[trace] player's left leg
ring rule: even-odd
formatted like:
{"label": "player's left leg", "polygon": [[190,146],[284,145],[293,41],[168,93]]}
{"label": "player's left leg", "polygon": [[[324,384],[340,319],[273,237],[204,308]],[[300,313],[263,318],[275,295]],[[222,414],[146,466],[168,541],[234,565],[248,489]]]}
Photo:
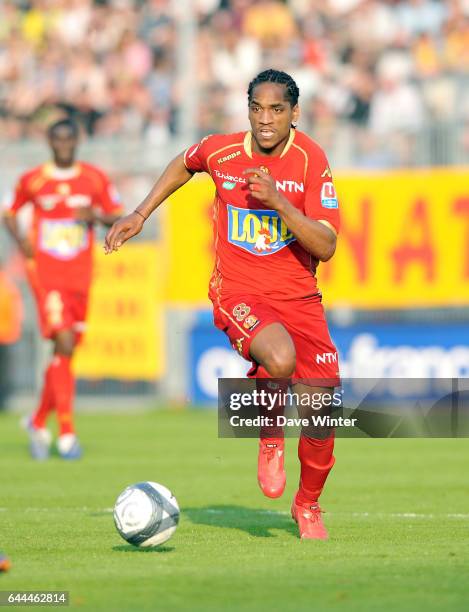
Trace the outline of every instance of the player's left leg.
{"label": "player's left leg", "polygon": [[[334,405],[331,399],[335,387],[340,384],[338,366],[337,351],[330,337],[319,294],[309,299],[296,301],[285,314],[284,322],[294,341],[296,350],[296,367],[292,382],[292,390],[303,398],[305,393],[310,401],[298,404],[298,410],[301,418],[307,418],[330,415]],[[301,538],[327,539],[327,533],[323,524],[318,501],[328,476],[334,464],[334,432],[316,421],[310,420],[314,425],[302,430],[298,445],[298,454],[300,462],[300,478],[299,489],[292,504],[292,513],[299,526]]]}
{"label": "player's left leg", "polygon": [[328,535],[322,520],[319,499],[327,479],[335,461],[333,453],[334,447],[334,431],[329,427],[314,424],[313,417],[325,417],[330,416],[332,403],[329,399],[333,396],[334,388],[320,387],[314,387],[304,384],[295,384],[292,388],[294,393],[303,399],[310,398],[309,404],[303,401],[298,407],[298,413],[300,418],[309,420],[311,426],[302,428],[298,444],[298,456],[300,463],[300,473],[299,488],[292,503],[292,516],[299,526],[300,538],[307,539],[327,539]]}
{"label": "player's left leg", "polygon": [[54,355],[51,366],[51,374],[59,431],[59,437],[57,443],[57,447],[61,456],[68,459],[78,458],[81,453],[75,431],[73,416],[73,407],[75,391],[75,381],[72,369],[72,360],[75,348],[75,335],[72,329],[62,329],[54,335]]}

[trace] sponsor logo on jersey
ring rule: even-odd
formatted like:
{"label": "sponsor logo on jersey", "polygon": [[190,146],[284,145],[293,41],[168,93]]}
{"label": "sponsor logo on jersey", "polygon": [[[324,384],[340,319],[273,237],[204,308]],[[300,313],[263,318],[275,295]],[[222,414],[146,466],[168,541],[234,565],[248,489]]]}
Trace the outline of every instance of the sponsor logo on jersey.
{"label": "sponsor logo on jersey", "polygon": [[39,250],[61,260],[69,260],[75,257],[82,251],[87,249],[89,245],[89,235],[85,224],[76,221],[72,219],[48,219],[42,221],[40,225]]}
{"label": "sponsor logo on jersey", "polygon": [[68,207],[74,208],[87,207],[91,205],[92,201],[91,197],[89,195],[81,194],[72,194],[66,198],[66,203]]}
{"label": "sponsor logo on jersey", "polygon": [[328,352],[320,354],[316,354],[316,363],[319,364],[326,364],[337,363],[337,353],[335,352]]}
{"label": "sponsor logo on jersey", "polygon": [[277,190],[285,192],[293,193],[297,193],[299,192],[304,193],[304,186],[303,182],[299,183],[289,180],[282,180],[284,181],[276,180],[276,186]]}
{"label": "sponsor logo on jersey", "polygon": [[241,151],[239,150],[228,155],[217,159],[217,163],[220,164],[233,159],[241,155]]}
{"label": "sponsor logo on jersey", "polygon": [[216,177],[221,179],[225,179],[221,186],[225,189],[230,190],[235,188],[237,183],[246,184],[246,179],[241,177],[223,173],[215,169],[215,173]]}
{"label": "sponsor logo on jersey", "polygon": [[52,210],[58,203],[62,201],[63,196],[58,194],[44,194],[46,195],[41,195],[37,197],[37,201],[43,210]]}
{"label": "sponsor logo on jersey", "polygon": [[322,207],[330,209],[338,209],[338,202],[334,186],[332,182],[326,182],[322,185],[321,192],[321,203]]}
{"label": "sponsor logo on jersey", "polygon": [[229,181],[225,181],[222,183],[222,187],[227,190],[231,190],[235,188],[236,187],[236,183],[233,183]]}
{"label": "sponsor logo on jersey", "polygon": [[229,204],[227,207],[228,219],[228,238],[229,242],[255,255],[261,256],[274,254],[296,240],[276,211],[263,209],[243,209],[235,207]]}
{"label": "sponsor logo on jersey", "polygon": [[321,175],[321,178],[332,178],[332,174],[329,166],[327,166]]}

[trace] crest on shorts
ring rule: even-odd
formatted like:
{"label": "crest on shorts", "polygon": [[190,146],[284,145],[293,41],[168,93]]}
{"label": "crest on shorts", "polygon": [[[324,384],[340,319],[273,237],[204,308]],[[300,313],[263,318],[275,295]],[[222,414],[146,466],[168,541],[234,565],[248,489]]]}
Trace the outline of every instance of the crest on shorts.
{"label": "crest on shorts", "polygon": [[243,209],[228,204],[227,208],[228,218],[228,239],[230,243],[251,253],[259,256],[272,255],[296,240],[276,211],[265,209]]}
{"label": "crest on shorts", "polygon": [[251,310],[249,306],[244,303],[240,303],[234,307],[232,312],[234,316],[238,321],[242,321],[244,319],[249,315],[250,311]]}
{"label": "crest on shorts", "polygon": [[256,316],[251,314],[245,318],[243,325],[247,330],[251,331],[259,324],[259,320]]}

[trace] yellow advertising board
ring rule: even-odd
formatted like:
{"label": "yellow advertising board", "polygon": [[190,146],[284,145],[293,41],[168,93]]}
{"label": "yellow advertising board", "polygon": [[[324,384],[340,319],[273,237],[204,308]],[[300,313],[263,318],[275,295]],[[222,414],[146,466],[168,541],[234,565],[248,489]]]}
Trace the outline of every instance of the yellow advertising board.
{"label": "yellow advertising board", "polygon": [[164,334],[163,281],[159,268],[162,254],[160,246],[154,243],[129,242],[122,250],[109,256],[104,255],[101,243],[95,248],[94,280],[91,293],[87,331],[74,361],[74,368],[78,377],[91,379],[116,378],[123,380],[144,380],[153,381],[162,374],[164,366]]}
{"label": "yellow advertising board", "polygon": [[[395,172],[336,174],[335,182],[340,202],[342,225],[336,254],[328,264],[320,264],[318,272],[319,284],[328,306],[344,305],[362,308],[402,308],[469,304],[469,169],[432,169]],[[207,288],[213,262],[211,211],[214,188],[209,176],[201,176],[191,181],[166,203],[167,225],[165,233],[166,247],[169,257],[169,274],[166,294],[171,305],[207,305]]]}
{"label": "yellow advertising board", "polygon": [[167,278],[166,296],[172,306],[187,306],[188,304],[196,306],[205,306],[209,303],[207,295],[210,276],[213,268],[214,256],[212,218],[212,204],[215,191],[213,183],[207,175],[197,175],[164,203],[164,214],[166,222],[163,239],[169,267]]}
{"label": "yellow advertising board", "polygon": [[469,189],[468,170],[432,169],[362,175],[341,175],[336,181],[342,213],[342,226],[336,255],[326,264],[322,264],[317,275],[328,305],[335,306],[342,304],[363,308],[404,308],[469,304]]}

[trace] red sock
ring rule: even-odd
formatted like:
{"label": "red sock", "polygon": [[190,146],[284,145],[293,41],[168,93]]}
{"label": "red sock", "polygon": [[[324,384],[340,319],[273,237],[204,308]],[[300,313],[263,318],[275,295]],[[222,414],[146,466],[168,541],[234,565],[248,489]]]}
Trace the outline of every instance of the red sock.
{"label": "red sock", "polygon": [[71,368],[71,358],[63,355],[56,354],[51,365],[51,378],[59,427],[59,435],[70,433],[74,433],[73,418],[74,378]]}
{"label": "red sock", "polygon": [[298,447],[298,455],[301,465],[301,472],[299,488],[296,498],[296,502],[300,504],[308,504],[317,501],[321,493],[329,473],[334,465],[335,459],[333,455],[334,441],[334,437],[332,434],[329,438],[321,439],[311,438],[304,436],[300,436]]}
{"label": "red sock", "polygon": [[51,374],[52,362],[44,373],[44,384],[39,405],[32,417],[32,423],[35,428],[44,428],[49,414],[54,408],[54,401],[52,384],[51,379]]}
{"label": "red sock", "polygon": [[276,416],[284,414],[284,409],[283,394],[287,392],[289,384],[287,380],[283,379],[273,379],[264,367],[259,366],[256,375],[256,389],[260,392],[263,390],[270,395],[278,392],[279,396],[275,401],[273,408],[269,410],[266,406],[270,406],[270,400],[267,405],[259,407],[259,415],[274,419],[274,426],[262,426],[260,429],[260,438],[284,438],[284,434],[283,427],[276,425]]}

